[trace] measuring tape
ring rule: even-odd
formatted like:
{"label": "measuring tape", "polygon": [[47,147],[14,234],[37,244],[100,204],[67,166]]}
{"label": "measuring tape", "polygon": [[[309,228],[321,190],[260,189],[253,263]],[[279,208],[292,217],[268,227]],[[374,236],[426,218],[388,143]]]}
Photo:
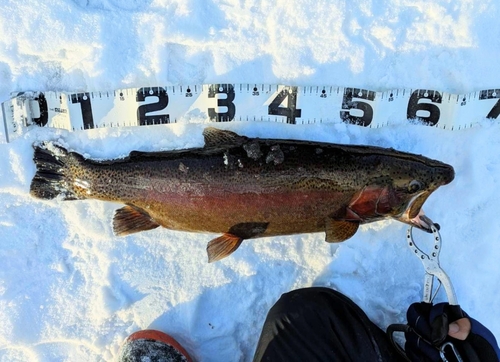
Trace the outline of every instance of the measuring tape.
{"label": "measuring tape", "polygon": [[421,124],[453,130],[471,127],[488,118],[496,120],[500,112],[500,89],[489,89],[466,94],[452,94],[435,90],[415,89],[399,89],[381,92],[357,88],[325,86],[301,86],[246,84],[206,84],[202,85],[129,88],[111,91],[76,93],[62,92],[25,92],[14,94],[12,98],[1,105],[7,142],[21,135],[31,125],[60,128],[73,131],[109,127],[147,126],[162,124],[200,122],[200,119],[213,122],[248,121],[267,121],[295,124],[337,123],[341,122],[376,128],[404,120],[419,120]]}

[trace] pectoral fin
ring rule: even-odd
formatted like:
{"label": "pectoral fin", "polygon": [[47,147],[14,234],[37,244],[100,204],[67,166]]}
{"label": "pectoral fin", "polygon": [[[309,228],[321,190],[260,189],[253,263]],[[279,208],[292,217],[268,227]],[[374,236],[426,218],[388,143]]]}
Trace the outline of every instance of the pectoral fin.
{"label": "pectoral fin", "polygon": [[243,240],[242,238],[235,235],[228,233],[226,233],[221,236],[210,241],[207,246],[208,262],[211,263],[220,260],[233,253],[240,245]]}
{"label": "pectoral fin", "polygon": [[142,231],[150,230],[156,228],[160,225],[154,221],[148,213],[143,210],[132,205],[128,205],[115,211],[115,214],[113,220],[113,230],[116,236],[122,236]]}
{"label": "pectoral fin", "polygon": [[341,242],[346,240],[353,236],[357,231],[359,227],[359,222],[353,221],[349,221],[328,219],[326,223],[326,241],[332,243],[337,242]]}

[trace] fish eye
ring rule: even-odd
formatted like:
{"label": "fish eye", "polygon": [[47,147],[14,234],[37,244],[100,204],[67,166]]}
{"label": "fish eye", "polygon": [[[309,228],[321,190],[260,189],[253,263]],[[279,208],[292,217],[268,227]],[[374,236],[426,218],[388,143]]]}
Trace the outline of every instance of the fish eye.
{"label": "fish eye", "polygon": [[409,183],[408,187],[408,191],[411,193],[414,193],[419,191],[423,188],[423,184],[419,181],[417,180],[413,180]]}

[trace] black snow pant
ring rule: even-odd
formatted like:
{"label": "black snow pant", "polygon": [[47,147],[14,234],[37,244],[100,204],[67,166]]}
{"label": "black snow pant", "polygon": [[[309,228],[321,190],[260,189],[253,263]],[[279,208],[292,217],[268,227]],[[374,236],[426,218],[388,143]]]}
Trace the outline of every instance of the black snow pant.
{"label": "black snow pant", "polygon": [[261,361],[298,361],[302,362],[323,361],[339,361],[343,362],[354,361],[364,362],[387,361],[404,361],[392,345],[386,334],[382,330],[369,320],[366,314],[350,299],[338,292],[327,288],[314,287],[292,291],[283,295],[270,310],[264,324],[254,357],[254,362]]}

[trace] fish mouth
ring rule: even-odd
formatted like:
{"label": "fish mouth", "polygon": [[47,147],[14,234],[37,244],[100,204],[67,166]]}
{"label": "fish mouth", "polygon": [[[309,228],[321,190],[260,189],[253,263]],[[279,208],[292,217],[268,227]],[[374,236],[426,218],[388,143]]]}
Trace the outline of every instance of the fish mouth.
{"label": "fish mouth", "polygon": [[410,200],[406,209],[400,216],[395,218],[399,221],[410,225],[431,233],[432,233],[431,227],[433,223],[430,218],[426,216],[422,209],[422,205],[423,205],[430,194],[428,191],[424,191],[416,195]]}

